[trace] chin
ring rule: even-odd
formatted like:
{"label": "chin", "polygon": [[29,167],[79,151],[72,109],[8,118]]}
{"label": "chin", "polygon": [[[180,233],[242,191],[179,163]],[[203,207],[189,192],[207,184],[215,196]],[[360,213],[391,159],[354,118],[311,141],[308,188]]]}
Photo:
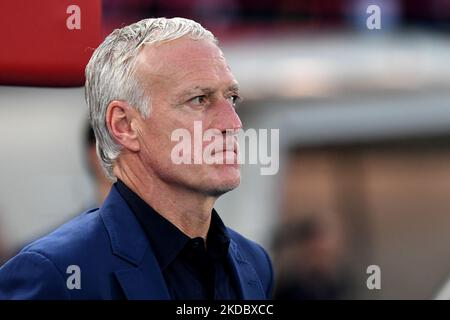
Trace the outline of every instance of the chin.
{"label": "chin", "polygon": [[209,177],[208,185],[204,187],[206,188],[208,194],[214,196],[219,196],[232,190],[238,187],[240,183],[240,173],[239,168],[229,167],[223,170],[218,173]]}
{"label": "chin", "polygon": [[230,184],[228,185],[222,185],[211,188],[208,188],[205,193],[213,197],[218,197],[226,193],[235,189],[239,184],[232,185]]}

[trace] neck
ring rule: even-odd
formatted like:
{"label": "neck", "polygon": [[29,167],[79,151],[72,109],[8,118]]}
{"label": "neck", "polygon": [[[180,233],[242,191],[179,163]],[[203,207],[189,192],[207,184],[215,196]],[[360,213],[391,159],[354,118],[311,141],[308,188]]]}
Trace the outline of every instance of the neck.
{"label": "neck", "polygon": [[111,182],[105,177],[101,177],[97,178],[97,200],[100,205],[105,199],[110,191],[111,187]]}
{"label": "neck", "polygon": [[114,168],[114,172],[117,177],[150,206],[184,233],[191,238],[200,237],[206,239],[211,220],[211,214],[216,198],[183,188],[181,186],[167,183],[155,175],[143,174],[138,174],[123,162]]}

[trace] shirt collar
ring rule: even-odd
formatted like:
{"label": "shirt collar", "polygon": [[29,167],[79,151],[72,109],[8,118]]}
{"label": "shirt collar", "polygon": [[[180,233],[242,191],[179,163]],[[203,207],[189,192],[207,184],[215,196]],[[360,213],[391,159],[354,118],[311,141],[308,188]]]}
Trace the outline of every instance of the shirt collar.
{"label": "shirt collar", "polygon": [[[143,228],[155,254],[157,261],[163,271],[178,255],[186,246],[186,245],[192,239],[156,211],[129,188],[119,179],[114,185],[117,189],[137,218]],[[211,222],[207,237],[207,243],[208,253],[215,258],[223,257],[227,254],[230,241],[230,237],[224,224],[217,212],[213,209],[212,211]]]}

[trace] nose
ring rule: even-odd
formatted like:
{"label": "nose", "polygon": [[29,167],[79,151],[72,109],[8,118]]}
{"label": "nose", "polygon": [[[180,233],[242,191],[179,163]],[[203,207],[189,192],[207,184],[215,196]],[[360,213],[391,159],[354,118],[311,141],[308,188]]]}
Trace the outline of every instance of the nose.
{"label": "nose", "polygon": [[231,130],[235,132],[242,128],[242,123],[237,113],[236,112],[235,107],[226,99],[224,98],[219,101],[217,106],[216,104],[217,109],[217,113],[215,114],[215,118],[212,124],[214,128],[219,130],[224,134],[227,130]]}

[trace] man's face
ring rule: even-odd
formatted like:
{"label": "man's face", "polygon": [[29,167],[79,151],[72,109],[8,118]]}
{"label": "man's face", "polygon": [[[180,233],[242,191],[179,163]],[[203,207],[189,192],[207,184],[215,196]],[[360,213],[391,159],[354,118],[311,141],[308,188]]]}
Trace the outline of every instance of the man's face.
{"label": "man's face", "polygon": [[[138,74],[139,78],[150,98],[151,110],[149,118],[139,122],[139,137],[141,148],[139,155],[146,171],[155,175],[165,182],[201,193],[217,196],[233,189],[239,185],[240,179],[239,165],[237,163],[237,144],[236,137],[231,138],[236,142],[231,149],[224,146],[215,156],[223,157],[223,164],[194,164],[194,142],[205,148],[212,141],[203,141],[203,133],[209,129],[215,129],[219,136],[225,140],[226,130],[239,130],[242,124],[234,109],[234,102],[238,97],[237,84],[219,48],[213,43],[203,40],[195,41],[185,37],[169,42],[145,47],[137,60]],[[192,150],[188,152],[193,164],[175,164],[171,158],[172,150],[179,141],[171,141],[171,135],[177,129],[185,129],[190,133]],[[194,134],[194,122],[201,123],[201,136]]]}

